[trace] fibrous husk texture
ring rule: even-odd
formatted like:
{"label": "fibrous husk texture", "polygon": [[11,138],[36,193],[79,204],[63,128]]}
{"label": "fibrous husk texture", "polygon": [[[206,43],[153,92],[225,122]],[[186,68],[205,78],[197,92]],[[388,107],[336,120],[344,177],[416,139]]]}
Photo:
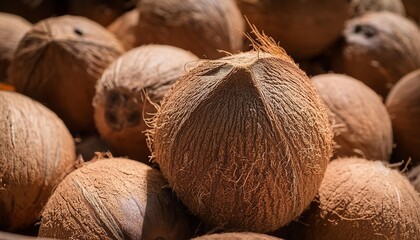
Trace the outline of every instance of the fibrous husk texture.
{"label": "fibrous husk texture", "polygon": [[136,35],[137,27],[139,16],[139,12],[136,8],[124,14],[111,23],[107,28],[110,32],[112,32],[121,43],[124,46],[125,50],[129,50],[133,48],[135,46],[136,42]]}
{"label": "fibrous husk texture", "polygon": [[27,31],[31,28],[31,24],[24,19],[18,16],[10,14],[4,13],[0,13],[0,82],[5,82],[7,78],[7,69],[15,51],[21,39]]}
{"label": "fibrous husk texture", "polygon": [[337,145],[334,154],[333,158],[349,156],[357,156],[375,160],[388,161],[392,151],[393,143],[391,121],[386,108],[379,96],[371,89],[361,82],[345,75],[337,74],[326,74],[313,77],[312,80],[318,92],[323,99],[329,110],[329,117],[335,134],[334,139]]}
{"label": "fibrous husk texture", "polygon": [[396,170],[389,169],[382,161],[369,161],[364,159],[349,158],[334,160],[329,164],[317,198],[311,205],[311,207],[301,220],[302,224],[295,236],[300,239],[417,239],[420,234],[420,197],[406,177]]}
{"label": "fibrous husk texture", "polygon": [[332,61],[332,68],[335,72],[347,74],[363,82],[385,98],[394,83],[406,74],[420,67],[420,31],[416,24],[405,18],[396,14],[388,12],[376,12],[367,14],[349,21],[343,33],[344,43]]}
{"label": "fibrous husk texture", "polygon": [[296,0],[292,1],[278,0],[236,0],[241,11],[250,22],[280,43],[293,57],[300,59],[313,57],[321,53],[333,44],[339,37],[344,27],[345,22],[350,16],[350,6],[349,1],[343,0]]}
{"label": "fibrous husk texture", "polygon": [[410,159],[417,164],[420,164],[420,124],[420,69],[407,75],[403,78],[394,86],[386,100],[386,105],[391,118],[396,146],[394,155],[397,161],[406,160]]}
{"label": "fibrous husk texture", "polygon": [[153,169],[142,163],[126,159],[114,158],[110,159],[101,159],[87,164],[68,175],[58,187],[49,200],[43,212],[39,236],[63,239],[186,239],[191,237],[194,225],[190,221],[185,209],[177,200],[158,170]]}
{"label": "fibrous husk texture", "polygon": [[137,40],[137,45],[152,43],[164,44],[176,46],[190,51],[201,58],[207,58],[214,59],[227,55],[218,51],[221,50],[233,53],[241,50],[243,39],[244,23],[242,15],[236,5],[234,0],[186,0],[182,1],[176,0],[141,0],[138,4],[140,15],[137,32],[138,35]]}
{"label": "fibrous husk texture", "polygon": [[87,132],[94,129],[92,99],[95,93],[95,85],[97,80],[108,65],[123,52],[122,46],[114,36],[101,26],[85,18],[67,15],[61,17],[46,19],[36,24],[23,38],[15,54],[15,58],[11,63],[8,71],[11,83],[16,87],[17,91],[29,96],[44,103],[62,118],[71,131],[78,132]]}
{"label": "fibrous husk texture", "polygon": [[420,2],[417,0],[402,0],[402,1],[405,6],[406,11],[408,16],[419,23],[420,23]]}
{"label": "fibrous husk texture", "polygon": [[[195,214],[210,225],[231,229],[263,232],[275,230],[298,216],[314,197],[321,181],[332,151],[332,135],[325,107],[308,78],[282,50],[271,43],[260,48],[269,52],[253,51],[202,63],[175,83],[164,99],[154,121],[155,126],[149,138],[154,148],[153,155],[163,174],[185,205]],[[263,39],[263,44],[267,44],[267,39]]]}
{"label": "fibrous husk texture", "polygon": [[121,56],[105,71],[98,83],[96,96],[94,101],[95,109],[95,123],[101,135],[112,147],[118,154],[136,159],[144,162],[148,162],[150,153],[146,143],[146,137],[143,133],[148,127],[144,119],[148,119],[157,110],[154,104],[158,104],[174,82],[180,77],[187,73],[187,70],[196,65],[198,58],[190,52],[175,47],[164,45],[146,45],[134,49]]}
{"label": "fibrous husk texture", "polygon": [[254,233],[248,232],[235,232],[231,233],[225,233],[213,234],[205,235],[198,237],[194,238],[194,240],[280,240],[280,238],[263,234]]}
{"label": "fibrous husk texture", "polygon": [[13,230],[28,226],[36,221],[44,205],[55,187],[72,168],[76,159],[73,139],[61,120],[52,112],[40,104],[18,93],[0,91],[0,207],[0,229]]}
{"label": "fibrous husk texture", "polygon": [[416,191],[420,193],[420,165],[418,165],[410,170],[407,175],[408,178],[416,190]]}
{"label": "fibrous husk texture", "polygon": [[406,11],[402,2],[402,0],[351,0],[351,10],[354,18],[355,17],[360,16],[370,12],[374,12],[387,11],[395,13],[404,16]]}

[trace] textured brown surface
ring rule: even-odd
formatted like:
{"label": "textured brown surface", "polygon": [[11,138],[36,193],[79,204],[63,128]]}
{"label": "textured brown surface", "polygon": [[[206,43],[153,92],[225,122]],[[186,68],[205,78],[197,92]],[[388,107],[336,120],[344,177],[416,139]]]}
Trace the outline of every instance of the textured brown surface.
{"label": "textured brown surface", "polygon": [[420,193],[420,165],[413,168],[408,172],[407,176],[410,181],[416,190]]}
{"label": "textured brown surface", "polygon": [[94,130],[92,99],[95,93],[95,85],[103,70],[117,57],[123,52],[122,46],[114,36],[101,26],[85,18],[72,16],[65,16],[43,20],[38,23],[24,36],[15,54],[15,59],[11,62],[8,73],[10,82],[15,86],[17,91],[36,99],[44,103],[61,117],[72,132],[88,132]]}
{"label": "textured brown surface", "polygon": [[228,233],[214,234],[206,235],[195,238],[193,239],[196,240],[280,240],[280,238],[263,234],[254,233],[246,232],[243,232],[239,233]]}
{"label": "textured brown surface", "polygon": [[345,75],[337,74],[326,74],[313,77],[312,80],[318,92],[323,99],[329,110],[329,116],[335,135],[334,140],[337,145],[335,149],[333,158],[349,156],[357,156],[372,160],[377,160],[388,161],[392,151],[393,143],[391,121],[385,106],[376,93],[360,81]]}
{"label": "textured brown surface", "polygon": [[379,12],[377,13],[370,13],[347,22],[345,30],[343,32],[344,41],[343,45],[332,61],[332,70],[338,73],[345,73],[363,82],[385,98],[392,86],[402,77],[406,74],[420,67],[420,31],[416,24],[399,15],[388,12]]}
{"label": "textured brown surface", "polygon": [[139,12],[136,8],[124,14],[111,23],[107,28],[109,31],[113,33],[122,44],[124,46],[125,50],[129,50],[133,48],[135,46],[136,40],[136,35],[137,27],[139,16]]}
{"label": "textured brown surface", "polygon": [[36,220],[53,189],[72,168],[76,159],[73,139],[61,120],[52,112],[40,104],[26,97],[16,93],[0,91],[0,185],[0,229],[13,230],[33,224]]}
{"label": "textured brown surface", "polygon": [[131,160],[114,158],[112,159],[103,159],[89,163],[68,175],[58,187],[48,202],[43,212],[40,230],[40,236],[64,239],[185,239],[192,237],[194,225],[190,221],[189,217],[172,192],[167,186],[159,171],[151,168],[144,164]]}
{"label": "textured brown surface", "polygon": [[300,220],[302,224],[296,235],[297,239],[383,239],[408,240],[417,239],[420,235],[420,199],[419,195],[404,176],[396,170],[389,169],[383,162],[352,158],[334,160],[329,164],[317,198],[311,205],[310,210],[304,214],[305,217]]}
{"label": "textured brown surface", "polygon": [[409,157],[415,164],[420,164],[420,69],[407,75],[403,78],[394,86],[386,100],[386,105],[392,121],[392,125],[394,133],[394,137],[396,146],[394,155],[395,161],[408,160]]}
{"label": "textured brown surface", "polygon": [[416,0],[402,0],[403,4],[404,3],[407,14],[411,18],[419,23],[420,23],[420,1]]}
{"label": "textured brown surface", "polygon": [[351,0],[351,10],[353,14],[353,17],[360,16],[369,12],[373,12],[386,11],[393,12],[404,16],[406,12],[404,6],[402,2],[402,0]]}
{"label": "textured brown surface", "polygon": [[196,65],[198,58],[191,53],[175,47],[164,45],[146,45],[132,50],[123,55],[114,62],[104,73],[97,85],[97,91],[94,102],[95,108],[95,121],[97,128],[101,135],[110,145],[117,154],[135,159],[147,163],[149,159],[150,152],[147,146],[144,132],[148,127],[144,119],[150,119],[157,109],[146,98],[146,94],[153,103],[159,104],[165,94],[176,80],[187,72],[187,70]]}
{"label": "textured brown surface", "polygon": [[173,45],[190,51],[200,58],[208,58],[212,59],[221,57],[227,55],[224,53],[219,53],[218,50],[223,50],[231,53],[235,53],[241,50],[242,46],[244,26],[244,20],[236,5],[234,0],[185,0],[181,1],[177,0],[141,0],[138,4],[140,15],[138,26],[138,45],[151,43]]}

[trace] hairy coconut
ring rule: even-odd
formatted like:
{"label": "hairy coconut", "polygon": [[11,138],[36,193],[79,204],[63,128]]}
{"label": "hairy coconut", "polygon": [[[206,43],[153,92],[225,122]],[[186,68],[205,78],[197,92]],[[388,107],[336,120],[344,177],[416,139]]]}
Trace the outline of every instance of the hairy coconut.
{"label": "hairy coconut", "polygon": [[239,232],[235,233],[229,233],[211,234],[202,236],[195,238],[193,239],[195,240],[279,240],[280,238],[263,234],[254,233],[246,232]]}
{"label": "hairy coconut", "polygon": [[25,34],[31,28],[31,24],[27,21],[19,16],[5,13],[0,13],[0,82],[5,82],[7,78],[7,69],[15,51],[21,39]]}
{"label": "hairy coconut", "polygon": [[113,158],[98,160],[85,165],[68,175],[57,188],[49,200],[43,212],[39,236],[63,239],[186,239],[192,237],[194,227],[185,209],[174,196],[172,192],[158,170],[153,169],[142,163],[126,159]]}
{"label": "hairy coconut", "polygon": [[363,83],[353,78],[339,74],[326,74],[313,77],[312,80],[318,92],[323,99],[329,110],[329,116],[335,135],[334,140],[337,144],[333,158],[342,157],[358,156],[370,159],[388,161],[391,155],[393,143],[391,121],[385,106],[377,94]]}
{"label": "hairy coconut", "polygon": [[76,159],[73,139],[63,123],[54,113],[40,104],[18,93],[0,91],[0,142],[0,229],[14,230],[28,226],[36,221],[39,214],[54,188],[72,168]]}
{"label": "hairy coconut", "polygon": [[327,111],[308,78],[284,52],[272,42],[262,37],[260,50],[243,53],[203,63],[178,80],[165,97],[154,121],[155,126],[150,135],[149,143],[153,143],[153,157],[160,166],[161,171],[180,198],[190,210],[204,221],[213,226],[230,229],[265,232],[277,229],[299,215],[315,196],[332,152],[332,134],[328,120]]}
{"label": "hairy coconut", "polygon": [[109,152],[109,147],[107,143],[103,139],[96,135],[92,135],[84,137],[78,138],[75,139],[76,145],[76,151],[77,155],[81,155],[83,159],[88,160],[92,159],[98,153]]}
{"label": "hairy coconut", "polygon": [[348,0],[296,0],[292,1],[282,0],[236,0],[241,11],[249,20],[253,24],[280,43],[293,57],[301,59],[316,56],[324,51],[333,44],[338,39],[346,21],[350,16],[349,12],[350,5]]}
{"label": "hairy coconut", "polygon": [[134,49],[121,56],[106,70],[98,82],[96,95],[94,100],[95,114],[95,123],[100,134],[110,145],[117,154],[148,163],[150,153],[146,141],[146,137],[143,133],[148,127],[144,119],[150,118],[150,114],[157,112],[153,103],[159,103],[165,94],[176,80],[187,72],[189,62],[193,67],[199,58],[189,52],[172,46],[162,45],[146,45]]}
{"label": "hairy coconut", "polygon": [[402,15],[404,16],[405,14],[405,9],[402,0],[351,0],[351,10],[354,18],[355,17],[360,16],[365,14],[369,12],[374,12],[387,11]]}
{"label": "hairy coconut", "polygon": [[420,165],[418,165],[410,170],[407,175],[408,178],[416,190],[420,193]]}
{"label": "hairy coconut", "polygon": [[344,41],[342,46],[333,58],[331,66],[333,71],[347,74],[363,82],[385,98],[394,83],[406,74],[420,67],[420,31],[414,23],[407,19],[399,15],[388,12],[377,12],[367,14],[351,20],[346,24],[346,28],[343,33]]}
{"label": "hairy coconut", "polygon": [[420,23],[420,2],[417,0],[402,0],[402,1],[405,6],[406,12],[407,10],[407,15],[419,23]]}
{"label": "hairy coconut", "polygon": [[243,41],[244,22],[241,14],[236,5],[234,0],[162,0],[158,1],[152,0],[142,0],[138,2],[138,6],[140,17],[137,30],[137,45],[152,43],[171,45],[188,50],[201,58],[208,58],[212,59],[221,57],[227,55],[217,50],[232,52],[237,52],[241,50]]}
{"label": "hairy coconut", "polygon": [[139,13],[137,9],[134,9],[124,14],[118,18],[114,21],[107,27],[109,31],[113,33],[122,44],[126,50],[130,50],[131,49],[135,46],[136,42],[136,34],[138,21],[139,17]]}
{"label": "hairy coconut", "polygon": [[48,0],[0,0],[0,12],[5,12],[21,16],[22,17],[33,23],[37,22],[43,19],[50,17],[64,14],[66,10],[66,1]]}
{"label": "hairy coconut", "polygon": [[8,69],[9,81],[15,86],[17,91],[29,96],[44,103],[61,117],[72,132],[88,132],[94,130],[92,99],[95,93],[95,86],[104,69],[123,52],[122,46],[114,36],[101,26],[83,17],[69,16],[64,16],[44,20],[36,24],[23,38]]}
{"label": "hairy coconut", "polygon": [[420,69],[419,69],[403,77],[392,89],[386,100],[386,106],[391,117],[392,125],[394,132],[394,137],[396,145],[394,157],[396,161],[406,160],[409,158],[417,164],[420,164],[420,124]]}
{"label": "hairy coconut", "polygon": [[395,239],[401,240],[416,239],[420,236],[420,197],[406,177],[396,170],[389,169],[382,161],[369,161],[364,159],[350,158],[333,160],[329,165],[319,191],[319,195],[301,220],[302,224],[295,236],[299,239]]}

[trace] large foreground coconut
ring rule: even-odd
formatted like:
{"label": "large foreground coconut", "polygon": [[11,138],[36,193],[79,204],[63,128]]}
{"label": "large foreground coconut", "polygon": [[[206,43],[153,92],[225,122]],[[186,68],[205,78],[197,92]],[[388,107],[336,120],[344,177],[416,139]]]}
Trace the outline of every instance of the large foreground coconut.
{"label": "large foreground coconut", "polygon": [[363,83],[353,78],[344,75],[336,74],[326,74],[313,77],[312,80],[318,92],[321,96],[328,107],[330,120],[335,134],[334,140],[337,144],[334,154],[334,158],[349,156],[358,156],[370,159],[388,161],[392,151],[393,143],[391,121],[385,106],[377,94]]}
{"label": "large foreground coconut", "polygon": [[85,165],[68,175],[57,188],[49,200],[43,212],[39,236],[63,239],[186,239],[192,237],[194,226],[191,222],[186,210],[177,200],[158,170],[153,169],[144,164],[131,160],[115,158],[111,159],[102,159]]}
{"label": "large foreground coconut", "polygon": [[372,12],[388,11],[391,12],[405,16],[405,9],[402,0],[351,0],[351,10],[354,18],[355,17],[360,16],[367,13]]}
{"label": "large foreground coconut", "polygon": [[133,48],[135,46],[136,42],[136,34],[138,21],[139,17],[139,13],[137,9],[133,9],[116,19],[107,27],[109,31],[113,33],[122,44],[124,46],[125,50],[129,50]]}
{"label": "large foreground coconut", "polygon": [[418,165],[410,170],[407,175],[408,178],[416,190],[420,193],[420,165]]}
{"label": "large foreground coconut", "polygon": [[405,6],[406,12],[407,10],[407,15],[419,23],[420,23],[420,2],[417,0],[402,0],[402,1]]}
{"label": "large foreground coconut", "polygon": [[153,158],[160,166],[161,171],[180,198],[189,209],[210,225],[230,229],[265,232],[275,230],[299,215],[315,196],[331,154],[332,146],[332,135],[325,107],[308,78],[287,55],[284,51],[265,39],[261,39],[264,43],[260,50],[243,53],[203,63],[178,80],[165,97],[155,119],[150,141],[154,147]]}
{"label": "large foreground coconut", "polygon": [[396,170],[389,169],[384,162],[353,158],[333,160],[329,165],[319,191],[319,195],[300,221],[302,223],[295,234],[296,239],[389,239],[408,240],[417,239],[420,235],[420,197],[406,177]]}
{"label": "large foreground coconut", "polygon": [[137,32],[137,45],[153,43],[171,45],[188,50],[201,58],[208,58],[212,59],[221,57],[227,54],[217,51],[221,50],[233,53],[241,50],[242,46],[244,26],[243,18],[236,5],[234,0],[162,0],[158,1],[154,0],[143,0],[138,2],[138,9],[140,15]]}
{"label": "large foreground coconut", "polygon": [[156,113],[156,107],[152,104],[159,104],[165,94],[176,80],[187,72],[187,70],[196,64],[198,58],[191,53],[175,47],[164,45],[146,45],[132,50],[123,55],[114,62],[104,73],[98,82],[97,91],[94,102],[95,110],[95,122],[98,130],[101,135],[119,155],[125,156],[148,163],[150,152],[146,143],[146,137],[143,132],[148,128],[147,124],[144,119],[150,118],[152,113]]}
{"label": "large foreground coconut", "polygon": [[406,74],[420,67],[420,31],[415,23],[399,15],[388,12],[376,12],[367,14],[349,21],[343,33],[344,43],[333,59],[332,64],[332,70],[339,73],[345,73],[363,82],[385,98],[394,83]]}
{"label": "large foreground coconut", "polygon": [[56,186],[72,168],[76,159],[73,139],[61,120],[52,112],[39,103],[17,93],[0,91],[0,207],[0,229],[14,230],[28,226],[36,221],[45,203]]}
{"label": "large foreground coconut", "polygon": [[342,30],[343,30],[345,21],[349,18],[350,14],[349,7],[350,9],[349,1],[345,0],[296,0],[292,1],[284,0],[236,0],[240,9],[252,24],[255,24],[257,28],[264,31],[267,35],[271,36],[283,46],[292,56],[299,59],[312,57],[320,54],[334,43],[339,37]]}
{"label": "large foreground coconut", "polygon": [[196,240],[280,240],[280,238],[263,234],[254,233],[246,232],[240,232],[236,233],[226,233],[214,234],[204,235],[193,239]]}
{"label": "large foreground coconut", "polygon": [[17,91],[29,96],[44,103],[61,117],[72,132],[88,132],[94,130],[92,99],[95,93],[95,85],[105,68],[117,57],[123,52],[123,48],[114,36],[101,26],[85,18],[73,16],[64,16],[44,20],[36,24],[23,38],[9,67],[9,81],[15,86]]}
{"label": "large foreground coconut", "polygon": [[392,121],[392,125],[394,132],[394,136],[396,145],[395,154],[395,161],[408,160],[408,157],[417,164],[420,164],[420,87],[420,69],[407,75],[403,78],[394,86],[386,100],[386,105]]}

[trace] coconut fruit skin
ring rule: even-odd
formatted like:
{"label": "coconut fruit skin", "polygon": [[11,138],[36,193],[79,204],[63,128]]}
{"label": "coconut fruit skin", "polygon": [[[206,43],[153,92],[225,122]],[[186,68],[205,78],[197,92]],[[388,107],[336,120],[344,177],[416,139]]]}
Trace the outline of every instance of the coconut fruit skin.
{"label": "coconut fruit skin", "polygon": [[403,0],[351,0],[351,10],[353,14],[353,17],[355,17],[363,15],[370,12],[374,12],[387,11],[395,13],[400,15],[405,16],[406,13],[404,5],[402,1]]}
{"label": "coconut fruit skin", "polygon": [[391,155],[393,144],[393,139],[391,121],[386,108],[379,96],[371,89],[361,82],[351,77],[344,75],[331,73],[316,76],[312,78],[312,82],[328,108],[330,121],[333,126],[334,134],[334,140],[337,145],[335,149],[333,158],[357,156],[375,160],[389,161]]}
{"label": "coconut fruit skin", "polygon": [[403,160],[408,160],[409,157],[416,164],[420,164],[420,141],[419,137],[420,133],[420,69],[419,69],[403,77],[392,89],[386,100],[386,104],[390,117],[391,117],[396,147],[394,151],[395,153],[393,157],[395,161],[399,162]]}
{"label": "coconut fruit skin", "polygon": [[24,94],[45,104],[61,118],[72,132],[92,132],[94,129],[92,100],[94,96],[96,83],[105,68],[124,51],[118,40],[110,33],[98,24],[82,17],[65,15],[61,17],[46,19],[38,23],[24,36],[17,49],[8,71],[10,83],[14,85],[17,91]]}
{"label": "coconut fruit skin", "polygon": [[420,197],[408,180],[397,170],[390,169],[382,161],[372,161],[354,158],[345,158],[332,161],[329,165],[319,191],[319,195],[308,210],[299,221],[302,223],[295,236],[300,239],[417,239],[420,234]]}
{"label": "coconut fruit skin", "polygon": [[286,224],[301,213],[315,195],[332,152],[332,135],[325,107],[306,75],[283,53],[270,54],[262,52],[252,51],[203,63],[178,80],[166,95],[156,116],[150,141],[153,145],[153,158],[158,163],[163,174],[184,204],[205,222],[211,225],[228,229],[262,232],[273,231]]}
{"label": "coconut fruit skin", "polygon": [[12,92],[0,91],[0,127],[1,131],[0,140],[0,229],[10,231],[20,229],[35,223],[44,205],[47,201],[56,185],[63,179],[68,172],[72,170],[76,159],[73,139],[62,121],[52,112],[42,105],[22,95]]}
{"label": "coconut fruit skin", "polygon": [[221,50],[233,53],[239,52],[242,48],[244,27],[244,21],[242,15],[236,5],[234,0],[162,0],[158,1],[152,0],[143,0],[138,2],[137,6],[140,14],[137,31],[137,45],[150,44],[150,43],[170,45],[185,49],[192,52],[200,58],[213,59],[225,56],[227,54],[217,50]]}
{"label": "coconut fruit skin", "polygon": [[254,233],[248,232],[234,232],[230,233],[225,233],[213,234],[205,235],[198,237],[194,238],[194,240],[279,240],[280,238],[263,234]]}
{"label": "coconut fruit skin", "polygon": [[137,9],[132,10],[127,12],[122,15],[113,21],[107,28],[111,32],[112,32],[121,43],[124,46],[125,50],[129,50],[135,47],[136,43],[136,36],[137,26],[139,19],[139,13]]}
{"label": "coconut fruit skin", "polygon": [[331,66],[332,70],[337,73],[344,73],[353,77],[363,82],[378,93],[385,99],[392,86],[402,77],[410,72],[415,70],[420,67],[420,31],[415,23],[399,15],[389,12],[378,12],[367,14],[351,20],[347,22],[345,30],[343,32],[343,43],[332,59]]}
{"label": "coconut fruit skin", "polygon": [[165,94],[177,79],[187,73],[187,69],[194,67],[198,60],[196,56],[189,52],[176,47],[164,45],[146,45],[131,50],[117,59],[104,73],[98,83],[94,100],[95,112],[95,120],[96,126],[100,134],[110,145],[117,155],[128,156],[133,159],[148,163],[150,153],[146,141],[146,137],[143,132],[149,128],[145,120],[151,118],[156,111],[154,104],[159,104]]}
{"label": "coconut fruit skin", "polygon": [[39,236],[63,239],[185,239],[192,237],[194,227],[185,209],[174,196],[160,172],[142,163],[127,159],[112,158],[110,159],[101,159],[87,164],[69,174],[57,188],[49,200],[43,212]]}

